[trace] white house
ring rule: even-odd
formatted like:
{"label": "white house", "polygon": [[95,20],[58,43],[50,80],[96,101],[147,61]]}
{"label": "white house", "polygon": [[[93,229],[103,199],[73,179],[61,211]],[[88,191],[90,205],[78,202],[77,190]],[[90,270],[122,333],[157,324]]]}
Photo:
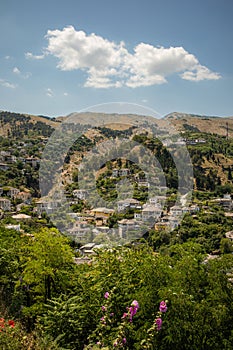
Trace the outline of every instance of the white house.
{"label": "white house", "polygon": [[154,219],[158,219],[160,217],[161,213],[161,206],[159,205],[145,205],[142,210],[142,220],[146,221],[147,220],[151,218]]}
{"label": "white house", "polygon": [[176,205],[170,208],[170,215],[173,216],[181,216],[183,213],[183,211],[181,207]]}
{"label": "white house", "polygon": [[119,236],[122,238],[126,238],[127,234],[127,232],[131,231],[136,230],[140,227],[137,221],[138,220],[130,219],[123,219],[119,221],[118,220],[118,224]]}
{"label": "white house", "polygon": [[76,189],[73,191],[73,195],[76,199],[77,198],[81,200],[85,200],[88,196],[88,194],[89,194],[87,190],[81,189]]}
{"label": "white house", "polygon": [[36,202],[37,211],[38,215],[40,215],[44,212],[51,213],[59,207],[61,203],[58,201],[50,200],[46,198],[45,199],[41,199]]}
{"label": "white house", "polygon": [[11,203],[9,199],[4,198],[0,198],[0,208],[4,211],[10,211],[11,209]]}
{"label": "white house", "polygon": [[11,187],[8,187],[7,189],[7,193],[6,193],[8,197],[15,198],[16,198],[16,197],[20,191],[19,189]]}
{"label": "white house", "polygon": [[123,211],[129,208],[132,209],[141,209],[142,207],[139,201],[135,199],[131,198],[127,198],[127,199],[119,201],[117,204],[117,207],[118,211]]}

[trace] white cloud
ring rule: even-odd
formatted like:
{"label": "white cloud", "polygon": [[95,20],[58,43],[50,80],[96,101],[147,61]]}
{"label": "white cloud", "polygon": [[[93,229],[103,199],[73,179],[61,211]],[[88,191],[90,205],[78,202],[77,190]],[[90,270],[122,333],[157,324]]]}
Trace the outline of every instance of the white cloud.
{"label": "white cloud", "polygon": [[46,95],[49,97],[53,97],[54,95],[54,94],[51,88],[47,88],[46,91]]}
{"label": "white cloud", "polygon": [[84,86],[88,87],[103,88],[128,86],[134,88],[142,86],[148,86],[166,83],[169,76],[177,74],[183,79],[192,81],[211,80],[216,80],[221,78],[219,73],[212,72],[209,68],[202,66],[194,55],[188,52],[182,47],[158,47],[140,42],[134,49],[134,53],[130,53],[125,46],[125,42],[115,43],[93,33],[89,35],[82,31],[77,31],[71,26],[58,30],[48,30],[46,37],[48,41],[47,49],[42,56],[35,56],[31,53],[26,54],[27,58],[43,59],[48,54],[55,56],[58,60],[57,67],[64,71],[82,70],[88,75]]}
{"label": "white cloud", "polygon": [[20,70],[16,67],[13,68],[13,73],[19,75],[21,74]]}
{"label": "white cloud", "polygon": [[39,55],[35,55],[30,52],[29,52],[25,53],[26,60],[27,59],[41,60],[45,58],[45,54]]}
{"label": "white cloud", "polygon": [[127,67],[131,74],[130,78],[127,82],[126,85],[133,87],[150,85],[161,84],[167,82],[167,77],[175,73],[186,71],[187,69],[190,70],[198,64],[198,60],[196,59],[194,55],[188,53],[184,48],[180,47],[172,47],[168,48],[160,47],[156,47],[147,44],[141,43],[135,47],[133,55],[130,55],[126,58],[125,67]]}
{"label": "white cloud", "polygon": [[30,72],[26,72],[25,74],[22,73],[18,67],[14,67],[12,71],[13,73],[24,79],[28,79],[31,75],[31,74]]}
{"label": "white cloud", "polygon": [[192,71],[188,71],[184,72],[181,76],[184,80],[196,81],[196,82],[204,80],[217,80],[221,78],[220,74],[218,73],[212,72],[206,67],[200,65],[196,65],[198,66]]}
{"label": "white cloud", "polygon": [[66,92],[63,93],[64,96],[68,96],[68,93]]}
{"label": "white cloud", "polygon": [[0,79],[0,85],[7,88],[15,89],[17,86],[18,85],[9,82],[3,79]]}

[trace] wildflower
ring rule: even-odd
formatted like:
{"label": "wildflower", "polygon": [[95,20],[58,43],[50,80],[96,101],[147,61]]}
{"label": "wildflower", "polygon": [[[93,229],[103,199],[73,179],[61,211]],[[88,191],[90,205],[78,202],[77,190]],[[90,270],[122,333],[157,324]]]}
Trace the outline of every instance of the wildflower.
{"label": "wildflower", "polygon": [[158,331],[161,330],[162,324],[162,320],[159,316],[155,321],[156,325],[157,325],[157,329]]}
{"label": "wildflower", "polygon": [[114,315],[113,311],[111,314],[110,312],[110,317],[113,317]]}
{"label": "wildflower", "polygon": [[107,292],[104,294],[104,298],[107,299],[109,298],[109,292]]}
{"label": "wildflower", "polygon": [[106,311],[106,307],[104,306],[101,307],[102,311]]}
{"label": "wildflower", "polygon": [[122,339],[122,343],[123,345],[126,344],[127,341],[125,337]]}
{"label": "wildflower", "polygon": [[160,312],[164,312],[164,314],[167,310],[167,306],[165,301],[161,301],[160,303],[160,307],[159,308]]}
{"label": "wildflower", "polygon": [[135,300],[131,303],[131,307],[129,309],[129,314],[130,322],[132,322],[132,318],[134,317],[137,312],[139,308],[139,303]]}
{"label": "wildflower", "polygon": [[131,303],[131,307],[132,306],[136,309],[136,313],[139,308],[139,304],[137,300],[135,300]]}
{"label": "wildflower", "polygon": [[13,320],[9,320],[8,323],[8,325],[12,328],[16,327],[15,326],[15,322]]}
{"label": "wildflower", "polygon": [[122,319],[126,318],[128,315],[128,313],[123,313]]}
{"label": "wildflower", "polygon": [[113,345],[115,347],[117,347],[118,343],[117,340],[116,340]]}
{"label": "wildflower", "polygon": [[0,318],[0,328],[4,328],[5,326],[5,319],[4,318]]}
{"label": "wildflower", "polygon": [[101,317],[100,321],[104,324],[106,324],[105,317],[103,317],[105,316]]}

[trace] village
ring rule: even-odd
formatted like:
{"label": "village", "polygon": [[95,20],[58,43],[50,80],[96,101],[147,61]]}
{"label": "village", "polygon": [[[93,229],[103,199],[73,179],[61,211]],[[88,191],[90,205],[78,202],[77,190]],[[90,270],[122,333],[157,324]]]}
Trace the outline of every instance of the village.
{"label": "village", "polygon": [[[158,231],[171,231],[177,228],[186,214],[194,217],[200,209],[210,212],[212,206],[217,206],[221,208],[227,216],[232,216],[233,205],[233,201],[230,194],[225,194],[221,197],[212,198],[207,202],[203,203],[191,200],[188,206],[181,200],[174,204],[167,205],[167,188],[163,186],[159,186],[155,196],[148,196],[147,200],[143,202],[133,198],[125,198],[117,201],[114,209],[106,207],[92,207],[84,205],[84,209],[80,212],[70,210],[69,217],[72,218],[72,226],[69,227],[67,234],[80,246],[79,250],[82,256],[89,256],[95,254],[95,249],[114,242],[118,244],[122,244],[133,239],[141,238],[143,233],[151,229]],[[61,209],[62,204],[57,200],[46,198],[36,198],[28,188],[21,186],[15,187],[4,185],[0,186],[0,214],[1,218],[10,221],[6,224],[6,228],[15,229],[23,233],[23,227],[33,221],[43,218],[48,218],[55,212]],[[0,169],[3,173],[15,164],[20,161],[22,165],[20,170],[23,174],[27,169],[37,170],[39,165],[39,157],[29,157],[25,150],[25,145],[18,149],[25,154],[25,158],[21,156],[18,158],[9,151],[0,151]],[[81,202],[88,203],[90,194],[86,189],[74,189],[67,200],[71,207]],[[111,178],[121,180],[130,176],[130,169],[126,168],[112,168]],[[135,182],[144,191],[149,189],[150,185],[148,181],[135,176],[133,178]],[[228,232],[225,236],[232,240],[232,234]]]}

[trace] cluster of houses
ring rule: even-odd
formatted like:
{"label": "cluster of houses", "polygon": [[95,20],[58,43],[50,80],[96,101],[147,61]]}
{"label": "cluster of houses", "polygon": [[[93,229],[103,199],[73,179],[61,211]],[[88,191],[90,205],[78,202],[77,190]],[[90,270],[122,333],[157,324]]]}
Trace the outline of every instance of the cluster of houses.
{"label": "cluster of houses", "polygon": [[[130,233],[140,231],[142,226],[153,228],[157,230],[172,230],[179,226],[180,220],[184,214],[189,213],[193,216],[199,210],[198,206],[194,204],[189,207],[181,205],[176,205],[168,209],[164,207],[167,197],[162,194],[166,192],[166,187],[160,189],[160,195],[149,198],[147,203],[143,204],[136,199],[130,198],[126,198],[119,200],[114,208],[99,207],[95,207],[90,210],[86,210],[82,213],[69,213],[73,218],[73,225],[69,233],[78,240],[82,241],[86,236],[90,241],[103,234],[107,237],[113,235],[121,239],[127,238]],[[44,213],[51,214],[57,211],[61,204],[58,200],[50,200],[47,198],[34,199],[28,189],[21,190],[10,186],[0,186],[0,213],[10,213],[13,219],[18,221],[31,219],[31,216],[19,212],[23,205],[33,205],[35,214],[39,217]],[[0,170],[6,171],[15,163],[19,160],[25,165],[37,168],[39,164],[39,159],[35,157],[29,157],[25,149],[27,145],[22,143],[19,149],[20,156],[16,157],[11,150],[7,151],[0,151]],[[232,214],[233,208],[233,200],[229,193],[222,198],[217,198],[210,201],[210,204],[214,205],[221,206],[226,213]],[[71,204],[79,203],[80,200],[84,201],[88,201],[89,197],[88,191],[83,189],[74,189],[72,195]],[[112,169],[112,178],[130,177],[130,169],[126,168]],[[109,220],[114,213],[123,214],[117,222],[113,229],[108,226]],[[138,186],[143,186],[149,189],[150,185],[146,179],[135,175],[134,179]],[[188,143],[188,140],[180,139],[176,141],[178,144]],[[191,140],[196,144],[205,142],[205,140]],[[132,214],[130,219],[123,213],[130,212]],[[20,227],[16,225],[18,230]]]}
{"label": "cluster of houses", "polygon": [[[32,199],[32,196],[29,190],[21,191],[17,188],[15,188],[10,186],[6,186],[4,187],[0,187],[0,209],[1,209],[8,212],[12,210],[12,201],[16,200],[17,199],[24,205],[30,204]],[[17,209],[19,212],[20,208],[20,203]]]}
{"label": "cluster of houses", "polygon": [[[164,208],[166,197],[165,195],[158,195],[150,198],[146,204],[132,198],[128,198],[118,201],[114,209],[103,207],[96,207],[79,214],[74,213],[74,225],[70,230],[70,234],[78,239],[82,240],[86,235],[91,233],[92,238],[98,236],[99,233],[112,234],[113,230],[108,227],[108,219],[115,213],[122,213],[124,217],[117,221],[117,231],[114,229],[114,234],[121,238],[126,238],[128,233],[139,230],[142,225],[153,225],[149,227],[158,230],[169,230],[174,229],[178,226],[183,215],[187,213],[194,214],[199,210],[198,206],[194,204],[188,207],[180,205],[175,205],[168,210]],[[36,200],[32,198],[30,191],[21,191],[17,188],[7,187],[0,187],[0,209],[4,212],[12,212],[12,205],[16,198],[21,204],[17,204],[16,211],[20,215],[20,208],[26,204],[32,204],[36,213],[40,217],[44,212],[48,214],[55,212],[62,204],[57,200],[50,200],[47,198],[41,198]],[[222,198],[218,198],[211,200],[211,204],[221,206],[225,212],[230,213],[233,209],[233,201],[229,193]],[[88,200],[89,194],[87,190],[81,189],[75,189],[73,193],[72,203],[77,203],[81,200]],[[133,213],[133,217],[129,219],[123,214],[130,209]],[[27,219],[14,216],[15,219]],[[119,172],[115,174],[119,176]]]}
{"label": "cluster of houses", "polygon": [[[8,170],[11,166],[13,164],[17,162],[17,161],[21,161],[24,165],[28,165],[27,164],[35,168],[36,168],[39,166],[40,160],[39,158],[30,156],[27,155],[26,151],[22,153],[25,153],[25,156],[20,156],[16,157],[13,153],[14,149],[11,150],[13,151],[0,151],[0,170]],[[18,147],[16,148],[20,150],[20,146],[16,146]]]}
{"label": "cluster of houses", "polygon": [[[77,240],[81,241],[86,239],[86,237],[95,238],[98,234],[113,235],[119,238],[126,238],[130,233],[139,231],[142,226],[153,228],[160,230],[167,230],[176,228],[180,222],[180,218],[186,213],[194,214],[200,209],[196,204],[189,207],[175,206],[171,207],[169,211],[164,209],[164,204],[166,200],[166,196],[162,195],[149,198],[148,203],[143,205],[140,201],[132,198],[127,198],[117,202],[116,208],[96,207],[90,210],[86,210],[82,213],[70,213],[74,221],[73,227],[69,229],[69,234]],[[57,200],[48,200],[48,198],[42,198],[36,202],[36,206],[37,214],[40,215],[44,212],[48,214],[52,213],[58,209],[62,204]],[[117,221],[117,228],[112,229],[108,226],[109,218],[115,213],[122,214],[123,217]],[[85,190],[74,190],[74,195],[79,199],[85,200],[88,196],[88,192]],[[123,214],[130,209],[133,214],[133,217],[129,219]]]}

